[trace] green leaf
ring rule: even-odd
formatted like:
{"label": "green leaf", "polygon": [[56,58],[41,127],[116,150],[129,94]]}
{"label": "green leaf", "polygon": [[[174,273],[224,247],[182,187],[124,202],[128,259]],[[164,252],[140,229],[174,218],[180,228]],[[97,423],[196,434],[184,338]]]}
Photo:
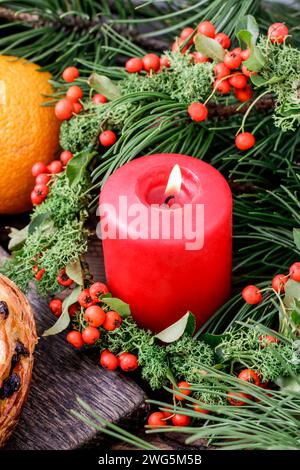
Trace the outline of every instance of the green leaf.
{"label": "green leaf", "polygon": [[300,283],[295,281],[291,279],[289,279],[285,286],[285,290],[284,305],[289,308],[293,308],[294,304],[295,299],[296,300],[300,301]]}
{"label": "green leaf", "polygon": [[258,87],[267,85],[277,83],[283,80],[282,77],[273,76],[268,80],[267,80],[260,76],[255,74],[251,74],[251,77],[250,77],[253,84]]}
{"label": "green leaf", "polygon": [[207,344],[213,347],[215,347],[219,345],[224,339],[226,336],[226,334],[218,335],[216,335],[208,333],[204,333],[200,338],[202,340]]}
{"label": "green leaf", "polygon": [[83,284],[83,276],[81,264],[79,259],[69,263],[66,267],[66,273],[69,277],[71,279],[77,284],[82,286]]}
{"label": "green leaf", "polygon": [[29,225],[28,230],[28,234],[31,235],[34,233],[37,228],[43,227],[44,230],[52,230],[54,226],[53,220],[52,220],[50,215],[49,214],[45,212],[46,213],[41,213],[33,217],[30,224]]}
{"label": "green leaf", "polygon": [[262,77],[262,76],[255,74],[250,74],[250,78],[252,83],[257,87],[258,87],[262,86],[266,84],[267,80]]}
{"label": "green leaf", "polygon": [[244,44],[249,48],[252,48],[250,47],[254,46],[254,42],[253,35],[247,30],[242,30],[238,32],[237,36],[239,40],[241,45]]}
{"label": "green leaf", "polygon": [[253,71],[257,72],[262,69],[265,65],[265,60],[260,50],[257,46],[253,45],[249,48],[251,49],[251,53],[250,58],[243,62],[243,63],[248,69],[249,71]]}
{"label": "green leaf", "polygon": [[293,230],[293,234],[294,242],[298,250],[300,250],[300,229],[298,229],[294,228]]}
{"label": "green leaf", "polygon": [[291,313],[291,318],[293,323],[296,328],[300,325],[300,301],[296,299],[294,299],[294,305],[293,309]]}
{"label": "green leaf", "polygon": [[221,45],[215,40],[198,33],[195,37],[194,42],[195,40],[195,46],[196,50],[205,56],[211,58],[216,61],[219,62],[223,61],[225,53],[225,51]]}
{"label": "green leaf", "polygon": [[93,152],[85,150],[76,154],[69,162],[66,169],[66,174],[69,180],[71,187],[75,187],[83,179],[86,172],[87,172],[87,168],[91,160],[95,156],[96,152]]}
{"label": "green leaf", "polygon": [[28,230],[29,226],[28,225],[23,228],[23,229],[19,230],[13,227],[10,228],[10,231],[8,235],[10,239],[8,246],[8,249],[11,251],[20,249],[24,243],[28,235]]}
{"label": "green leaf", "polygon": [[112,310],[117,311],[122,318],[126,318],[127,317],[131,314],[129,305],[121,300],[117,298],[112,298],[105,297],[103,300],[107,306],[108,305]]}
{"label": "green leaf", "polygon": [[247,15],[241,19],[237,24],[235,29],[238,39],[240,39],[239,37],[239,33],[244,30],[248,31],[251,35],[252,36],[253,44],[255,44],[257,40],[259,33],[259,28],[255,18],[251,15]]}
{"label": "green leaf", "polygon": [[300,393],[300,377],[298,376],[295,376],[291,377],[280,377],[276,380],[276,384],[283,390],[287,392],[293,392]]}
{"label": "green leaf", "polygon": [[195,330],[196,324],[195,317],[189,310],[186,314],[173,324],[163,330],[154,337],[166,343],[171,343],[178,340],[184,333],[186,333],[191,336],[192,336]]}
{"label": "green leaf", "polygon": [[77,301],[78,296],[81,291],[81,286],[78,286],[74,289],[73,289],[70,295],[64,299],[62,307],[62,313],[61,315],[53,326],[45,331],[42,336],[48,336],[55,335],[65,330],[68,326],[70,322],[70,318],[68,310],[69,307]]}
{"label": "green leaf", "polygon": [[119,89],[112,81],[112,80],[105,76],[96,74],[97,73],[93,73],[88,79],[88,85],[95,90],[103,95],[110,100],[113,100],[121,97],[121,93]]}

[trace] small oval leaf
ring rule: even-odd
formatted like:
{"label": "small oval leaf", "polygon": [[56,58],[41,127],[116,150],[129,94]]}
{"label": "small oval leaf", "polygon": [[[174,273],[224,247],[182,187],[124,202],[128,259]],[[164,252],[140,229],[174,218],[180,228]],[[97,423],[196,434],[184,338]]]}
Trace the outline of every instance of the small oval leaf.
{"label": "small oval leaf", "polygon": [[88,82],[89,86],[98,92],[102,94],[107,98],[110,100],[113,100],[121,97],[121,93],[119,89],[108,77],[94,73],[89,77]]}
{"label": "small oval leaf", "polygon": [[225,53],[225,51],[221,45],[215,40],[207,37],[202,34],[198,33],[194,38],[196,50],[205,56],[211,58],[216,61],[219,62],[223,61]]}
{"label": "small oval leaf", "polygon": [[69,263],[66,267],[66,273],[69,277],[71,279],[77,284],[82,286],[83,284],[83,276],[81,264],[79,259]]}
{"label": "small oval leaf", "polygon": [[102,297],[103,301],[107,305],[112,309],[119,313],[119,315],[123,318],[125,318],[129,316],[131,312],[130,313],[130,308],[128,304],[117,298]]}
{"label": "small oval leaf", "polygon": [[73,289],[70,295],[64,299],[62,307],[62,313],[61,315],[53,326],[45,331],[42,336],[46,336],[55,335],[61,332],[67,328],[70,322],[70,318],[68,310],[69,307],[77,301],[79,293],[81,292],[81,286],[78,286],[74,289]]}
{"label": "small oval leaf", "polygon": [[168,327],[160,332],[154,337],[166,343],[171,343],[178,340],[184,333],[186,333],[191,336],[192,336],[195,330],[196,324],[195,317],[189,310],[186,314],[173,324]]}

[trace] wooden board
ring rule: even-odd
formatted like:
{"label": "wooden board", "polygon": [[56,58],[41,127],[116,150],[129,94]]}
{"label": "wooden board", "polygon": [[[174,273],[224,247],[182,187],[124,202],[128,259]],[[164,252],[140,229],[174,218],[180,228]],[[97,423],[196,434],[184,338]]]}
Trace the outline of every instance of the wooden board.
{"label": "wooden board", "polygon": [[[135,382],[128,377],[104,370],[97,365],[98,357],[73,350],[66,341],[64,333],[56,336],[40,338],[36,350],[33,377],[29,396],[19,423],[14,434],[8,443],[5,449],[70,449],[93,446],[101,446],[101,436],[80,422],[70,414],[70,409],[79,409],[76,399],[77,395],[86,401],[102,416],[114,422],[134,420],[135,416],[143,414],[146,409],[144,392]],[[32,289],[28,297],[34,310],[39,335],[53,323],[54,319],[45,300],[41,300]],[[101,245],[97,240],[90,248],[88,260],[95,279],[104,281],[104,275]],[[0,258],[6,255],[0,247]]]}

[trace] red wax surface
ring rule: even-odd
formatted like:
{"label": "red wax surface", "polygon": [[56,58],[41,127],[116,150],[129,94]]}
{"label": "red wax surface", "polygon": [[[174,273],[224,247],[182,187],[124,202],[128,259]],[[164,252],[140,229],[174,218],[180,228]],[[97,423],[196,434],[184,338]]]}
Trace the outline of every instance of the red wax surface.
{"label": "red wax surface", "polygon": [[[198,328],[229,298],[231,288],[232,240],[232,197],[230,189],[226,181],[220,173],[210,165],[192,157],[175,154],[161,154],[143,157],[130,162],[119,169],[107,180],[99,197],[102,208],[101,227],[104,233],[108,222],[110,227],[114,227],[117,237],[103,238],[103,247],[107,282],[113,296],[118,297],[130,304],[133,316],[140,326],[156,332],[160,331],[176,321],[189,310],[195,314]],[[197,207],[204,207],[204,242],[200,249],[186,250],[186,244],[193,241],[177,230],[184,216],[183,206],[190,203],[191,211],[192,228],[196,230]],[[163,204],[165,199],[164,193],[171,170],[176,163],[180,166],[183,180],[180,193],[166,205],[151,210],[151,204]],[[126,212],[118,210],[120,196],[126,196],[127,207],[137,204],[148,216],[148,223],[143,225],[143,238],[138,234],[139,224],[133,225],[132,220],[138,216],[134,210],[129,218]],[[171,222],[170,238],[163,239],[162,221],[168,218]],[[197,236],[201,237],[202,226],[197,225]],[[149,235],[155,231],[154,239]],[[155,219],[151,218],[155,213]]]}

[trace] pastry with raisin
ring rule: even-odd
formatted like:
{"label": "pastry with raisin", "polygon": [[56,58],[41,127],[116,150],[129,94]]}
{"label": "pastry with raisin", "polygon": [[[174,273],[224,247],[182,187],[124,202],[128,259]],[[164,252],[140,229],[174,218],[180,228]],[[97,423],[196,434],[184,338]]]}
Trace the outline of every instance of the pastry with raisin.
{"label": "pastry with raisin", "polygon": [[28,301],[14,283],[4,276],[0,274],[0,447],[3,446],[16,425],[21,412],[22,407],[26,399],[30,383],[33,364],[33,353],[37,339],[35,323],[32,310]]}

